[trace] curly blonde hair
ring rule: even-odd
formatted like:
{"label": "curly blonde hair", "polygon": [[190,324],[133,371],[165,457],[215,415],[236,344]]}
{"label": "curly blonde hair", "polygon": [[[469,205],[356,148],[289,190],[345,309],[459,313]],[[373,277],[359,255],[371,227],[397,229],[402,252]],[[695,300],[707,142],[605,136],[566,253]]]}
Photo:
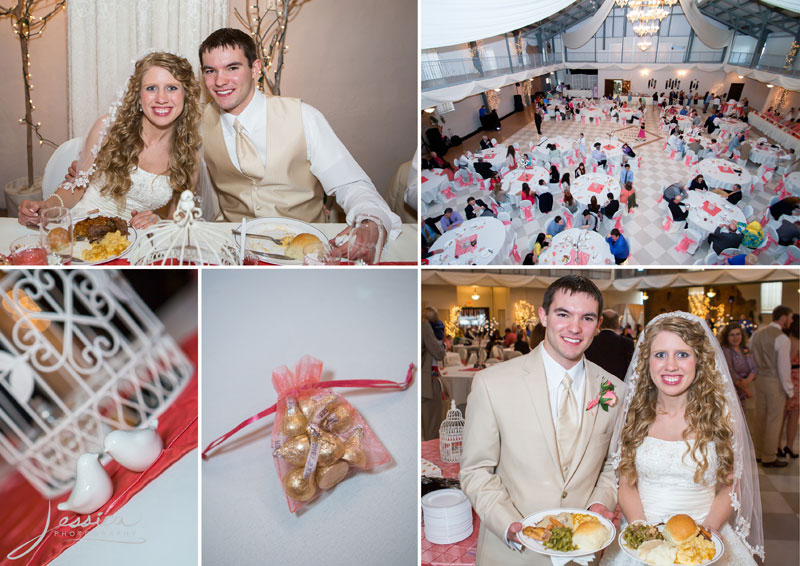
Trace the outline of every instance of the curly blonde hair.
{"label": "curly blonde hair", "polygon": [[104,185],[101,190],[102,194],[110,196],[120,204],[124,204],[125,196],[132,186],[130,174],[138,164],[138,157],[144,145],[141,134],[142,130],[143,113],[139,110],[143,76],[150,67],[159,66],[171,73],[181,84],[184,90],[184,108],[174,123],[169,158],[169,183],[176,193],[186,189],[193,190],[192,178],[199,165],[197,154],[201,141],[199,130],[201,89],[190,64],[185,58],[168,53],[157,52],[149,54],[138,61],[128,83],[127,89],[117,113],[115,121],[110,127],[97,156],[95,171],[104,174]]}
{"label": "curly blonde hair", "polygon": [[639,377],[637,388],[627,414],[621,435],[621,455],[619,469],[630,485],[635,485],[637,478],[635,463],[636,451],[642,443],[655,419],[658,390],[650,376],[649,360],[653,341],[658,334],[667,331],[677,335],[694,350],[697,359],[695,377],[688,389],[685,417],[687,424],[682,436],[687,445],[687,452],[698,466],[693,480],[700,484],[709,465],[707,452],[709,442],[714,441],[719,464],[716,479],[717,484],[730,485],[733,466],[733,429],[727,409],[720,372],[716,368],[715,351],[700,323],[676,316],[662,319],[650,325],[643,336],[635,371]]}

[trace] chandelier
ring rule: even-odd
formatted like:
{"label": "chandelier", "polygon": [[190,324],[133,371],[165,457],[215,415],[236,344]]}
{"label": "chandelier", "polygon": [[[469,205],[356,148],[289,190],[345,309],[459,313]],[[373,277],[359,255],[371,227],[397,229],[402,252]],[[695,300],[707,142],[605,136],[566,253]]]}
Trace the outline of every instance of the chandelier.
{"label": "chandelier", "polygon": [[635,33],[640,36],[652,35],[658,32],[660,21],[670,14],[670,8],[679,0],[616,0],[616,4],[620,7],[628,7],[627,17],[630,22]]}
{"label": "chandelier", "polygon": [[650,40],[645,37],[640,41],[639,41],[637,45],[642,52],[647,51],[652,44]]}

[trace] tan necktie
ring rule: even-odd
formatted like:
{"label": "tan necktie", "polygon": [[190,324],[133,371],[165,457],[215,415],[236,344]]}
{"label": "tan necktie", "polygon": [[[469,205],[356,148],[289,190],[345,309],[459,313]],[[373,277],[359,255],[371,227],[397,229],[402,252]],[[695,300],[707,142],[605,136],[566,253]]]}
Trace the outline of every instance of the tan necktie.
{"label": "tan necktie", "polygon": [[567,471],[571,462],[578,430],[578,423],[577,404],[575,396],[572,390],[572,379],[568,373],[565,373],[561,385],[563,390],[561,396],[558,409],[557,438],[560,460],[563,474]]}
{"label": "tan necktie", "polygon": [[241,172],[245,175],[256,181],[261,180],[265,173],[265,167],[252,141],[243,131],[243,127],[237,118],[234,122],[233,126],[236,133],[236,151]]}

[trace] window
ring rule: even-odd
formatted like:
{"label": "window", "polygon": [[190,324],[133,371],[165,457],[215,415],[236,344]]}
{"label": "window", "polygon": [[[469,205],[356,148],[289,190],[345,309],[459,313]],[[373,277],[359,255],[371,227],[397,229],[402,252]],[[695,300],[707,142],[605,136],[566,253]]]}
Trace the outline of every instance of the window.
{"label": "window", "polygon": [[453,102],[445,102],[436,105],[437,112],[440,116],[446,113],[454,111],[454,106]]}
{"label": "window", "polygon": [[770,282],[766,283],[762,283],[760,287],[761,295],[761,313],[771,313],[775,307],[781,304],[782,292],[782,282]]}

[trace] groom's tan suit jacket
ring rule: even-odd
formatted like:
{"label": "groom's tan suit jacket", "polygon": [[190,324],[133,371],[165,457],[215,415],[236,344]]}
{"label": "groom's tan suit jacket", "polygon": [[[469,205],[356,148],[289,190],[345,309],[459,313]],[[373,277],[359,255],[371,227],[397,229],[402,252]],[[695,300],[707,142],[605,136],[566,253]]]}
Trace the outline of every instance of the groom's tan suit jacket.
{"label": "groom's tan suit jacket", "polygon": [[481,520],[476,564],[480,566],[493,565],[551,565],[550,558],[526,550],[521,553],[509,547],[505,541],[506,530],[510,524],[538,511],[569,507],[584,509],[594,503],[601,503],[613,511],[617,502],[615,476],[607,454],[620,402],[606,412],[599,406],[586,412],[587,404],[599,395],[602,382],[608,380],[614,385],[614,393],[622,400],[625,386],[623,382],[585,359],[586,385],[584,399],[578,399],[578,410],[583,412],[572,463],[562,473],[542,356],[542,344],[530,353],[479,372],[474,378],[467,406],[460,477],[461,485]]}

